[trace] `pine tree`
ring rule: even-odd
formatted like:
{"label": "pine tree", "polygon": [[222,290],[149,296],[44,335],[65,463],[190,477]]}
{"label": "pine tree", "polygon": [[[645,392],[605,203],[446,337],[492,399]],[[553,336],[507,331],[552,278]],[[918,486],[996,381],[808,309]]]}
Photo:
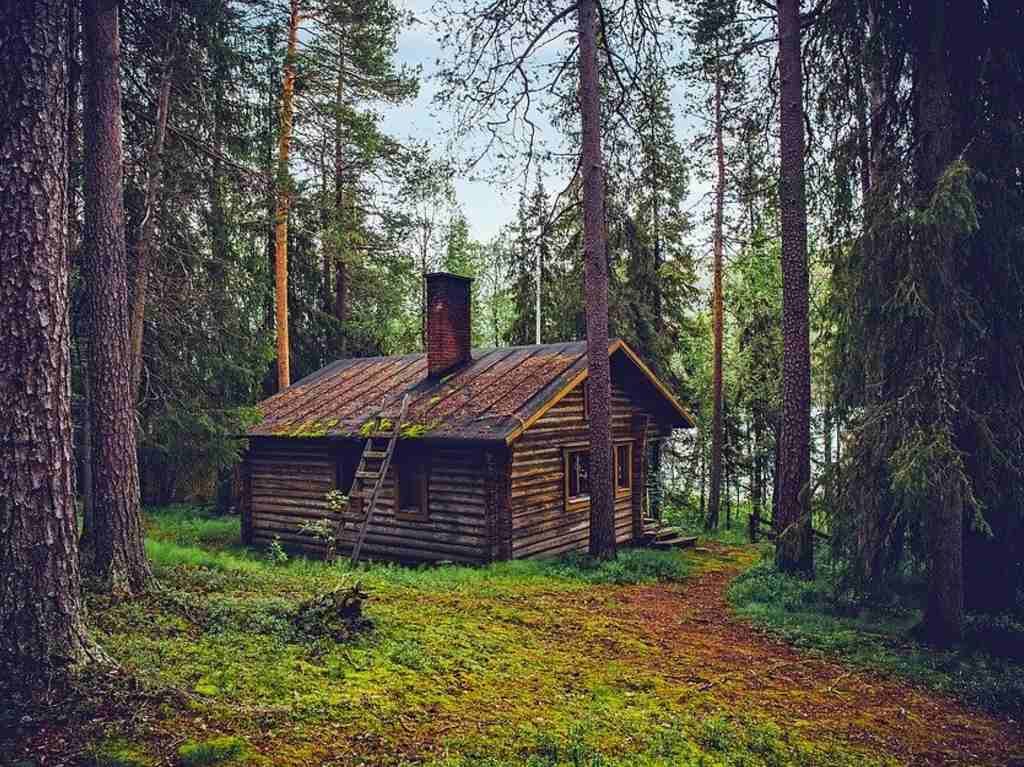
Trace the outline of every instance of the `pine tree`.
{"label": "pine tree", "polygon": [[293,182],[290,175],[289,162],[294,115],[294,93],[298,47],[298,31],[300,20],[300,0],[290,0],[287,30],[287,42],[282,83],[276,178],[276,203],[274,216],[275,312],[275,321],[277,344],[277,383],[279,392],[291,386],[288,305],[288,221]]}
{"label": "pine tree", "polygon": [[151,576],[144,548],[136,442],[134,393],[132,389],[128,274],[123,203],[119,5],[115,0],[84,0],[82,14],[85,59],[84,98],[84,173],[85,221],[83,269],[90,329],[89,354],[91,393],[94,524],[81,544],[88,549],[83,560],[98,588],[123,596],[143,592]]}
{"label": "pine tree", "polygon": [[0,18],[0,68],[5,74],[4,93],[20,93],[20,98],[5,98],[0,105],[0,156],[19,160],[0,164],[0,263],[4,264],[0,285],[0,340],[5,362],[0,368],[0,410],[4,414],[0,432],[0,560],[0,692],[7,707],[24,693],[30,696],[52,684],[54,677],[85,659],[88,645],[83,618],[77,557],[70,404],[67,230],[67,83],[65,65],[68,46],[67,4],[53,0],[10,4]]}
{"label": "pine tree", "polygon": [[587,338],[590,456],[589,469],[590,501],[589,551],[593,557],[614,558],[616,551],[614,498],[612,486],[611,395],[608,326],[608,296],[607,245],[604,222],[604,184],[601,143],[600,89],[597,55],[597,12],[595,0],[581,0],[577,8],[579,73],[579,95],[581,123],[581,172],[583,180],[583,201],[585,276],[584,289],[587,312]]}
{"label": "pine tree", "polygon": [[809,576],[813,574],[813,547],[810,510],[810,400],[809,277],[807,262],[807,215],[804,172],[805,154],[799,0],[779,0],[778,9],[780,92],[780,144],[781,158],[779,196],[782,226],[783,328],[782,412],[781,440],[778,447],[779,461],[778,505],[774,515],[774,523],[779,536],[776,548],[776,563],[779,570]]}

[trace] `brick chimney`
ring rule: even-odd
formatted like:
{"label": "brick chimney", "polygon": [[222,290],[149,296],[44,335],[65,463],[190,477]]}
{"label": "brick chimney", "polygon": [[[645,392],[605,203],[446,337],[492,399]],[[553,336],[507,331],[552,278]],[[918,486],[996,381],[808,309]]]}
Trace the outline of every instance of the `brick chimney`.
{"label": "brick chimney", "polygon": [[471,278],[440,272],[426,275],[427,312],[426,327],[428,374],[433,377],[441,375],[471,359]]}

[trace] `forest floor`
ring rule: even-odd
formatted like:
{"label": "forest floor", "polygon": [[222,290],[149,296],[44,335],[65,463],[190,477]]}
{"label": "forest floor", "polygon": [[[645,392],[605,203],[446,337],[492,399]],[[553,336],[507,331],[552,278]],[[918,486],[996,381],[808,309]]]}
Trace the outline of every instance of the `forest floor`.
{"label": "forest floor", "polygon": [[[0,763],[31,765],[90,764],[113,766],[246,764],[265,765],[431,765],[435,767],[755,765],[1024,765],[1024,735],[1018,723],[974,708],[898,675],[877,673],[813,650],[798,649],[737,615],[727,601],[728,584],[758,561],[760,549],[707,543],[689,552],[626,551],[617,564],[596,567],[579,560],[502,563],[483,568],[371,566],[355,574],[342,566],[258,555],[235,548],[238,521],[202,519],[175,512],[151,517],[149,547],[159,586],[142,600],[114,605],[92,597],[89,616],[104,649],[121,664],[121,671],[93,675],[80,695],[9,722],[18,729],[0,747]],[[365,611],[374,628],[346,642],[298,634],[288,617],[297,602],[358,580],[370,595]]]}

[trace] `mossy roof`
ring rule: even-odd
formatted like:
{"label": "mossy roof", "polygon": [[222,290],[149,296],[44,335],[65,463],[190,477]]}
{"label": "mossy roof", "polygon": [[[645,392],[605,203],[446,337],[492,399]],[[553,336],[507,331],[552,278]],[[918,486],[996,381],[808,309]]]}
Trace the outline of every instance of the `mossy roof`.
{"label": "mossy roof", "polygon": [[[404,394],[411,396],[405,423],[418,438],[511,442],[532,422],[587,376],[586,341],[511,347],[473,351],[469,362],[440,377],[428,377],[426,354],[340,359],[259,404],[262,420],[248,431],[248,436],[311,437],[358,437],[364,425],[378,418],[396,419]],[[657,402],[660,427],[692,427],[693,419],[623,341],[611,342],[609,352],[615,362],[612,370],[630,368],[641,374],[630,378]]]}

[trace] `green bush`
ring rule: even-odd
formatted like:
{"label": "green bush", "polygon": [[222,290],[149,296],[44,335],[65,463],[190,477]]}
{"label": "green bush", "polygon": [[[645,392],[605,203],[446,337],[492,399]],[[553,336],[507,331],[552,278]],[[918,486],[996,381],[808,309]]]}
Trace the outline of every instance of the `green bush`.
{"label": "green bush", "polygon": [[964,628],[964,641],[970,647],[980,649],[997,656],[1020,662],[1024,660],[1024,621],[1021,617],[1009,614],[990,615],[986,614],[971,614],[966,617]]}
{"label": "green bush", "polygon": [[691,569],[678,551],[661,551],[637,548],[628,548],[619,551],[615,560],[598,560],[584,554],[570,554],[546,564],[551,574],[566,578],[579,579],[591,584],[628,584],[684,581],[688,576]]}

